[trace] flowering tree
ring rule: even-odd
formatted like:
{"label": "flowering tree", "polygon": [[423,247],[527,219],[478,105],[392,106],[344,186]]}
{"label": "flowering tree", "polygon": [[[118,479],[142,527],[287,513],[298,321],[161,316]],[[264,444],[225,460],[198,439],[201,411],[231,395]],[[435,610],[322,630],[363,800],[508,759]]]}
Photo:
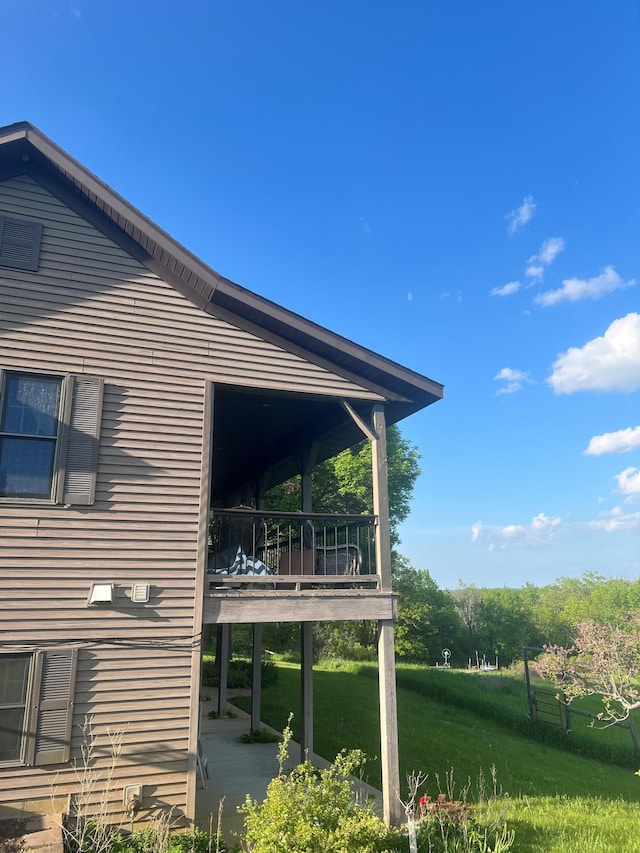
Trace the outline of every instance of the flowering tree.
{"label": "flowering tree", "polygon": [[614,627],[598,624],[592,620],[580,623],[574,645],[568,648],[551,645],[544,646],[545,652],[533,666],[537,674],[548,679],[566,694],[568,703],[578,696],[601,695],[605,709],[597,716],[605,723],[612,724],[627,719],[632,711],[640,707],[640,611],[630,615],[626,625]]}

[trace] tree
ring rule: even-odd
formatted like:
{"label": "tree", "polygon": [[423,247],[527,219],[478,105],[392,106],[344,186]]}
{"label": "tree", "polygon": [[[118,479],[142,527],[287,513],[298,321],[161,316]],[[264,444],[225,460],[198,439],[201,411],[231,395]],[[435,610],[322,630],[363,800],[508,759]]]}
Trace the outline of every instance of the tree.
{"label": "tree", "polygon": [[545,652],[533,666],[537,674],[548,679],[566,695],[568,703],[578,697],[590,695],[601,695],[605,710],[598,716],[606,723],[613,723],[626,719],[632,711],[640,707],[640,612],[635,612],[628,619],[626,624],[621,626],[601,625],[592,620],[580,623],[574,645],[568,648],[555,645],[545,646]]}
{"label": "tree", "polygon": [[399,659],[411,662],[432,662],[439,660],[443,648],[450,648],[456,656],[462,660],[462,625],[456,610],[455,603],[450,593],[440,589],[427,571],[414,569],[407,559],[396,554],[394,558],[393,587],[398,593],[398,617],[395,629],[395,649]]}
{"label": "tree", "polygon": [[[365,514],[373,512],[372,462],[371,443],[366,440],[315,466],[312,477],[312,504],[314,512]],[[387,430],[387,462],[391,536],[393,544],[398,542],[397,526],[409,515],[415,483],[421,471],[419,463],[420,456],[415,445],[403,437],[397,425],[390,425]],[[265,498],[265,506],[269,509],[285,511],[296,511],[300,509],[300,478],[297,477],[271,489]]]}

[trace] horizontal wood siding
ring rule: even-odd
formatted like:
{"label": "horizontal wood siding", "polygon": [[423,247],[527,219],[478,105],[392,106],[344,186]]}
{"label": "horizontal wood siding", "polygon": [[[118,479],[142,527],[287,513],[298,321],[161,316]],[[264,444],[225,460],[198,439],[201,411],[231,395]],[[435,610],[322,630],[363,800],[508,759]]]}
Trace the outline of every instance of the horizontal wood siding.
{"label": "horizontal wood siding", "polygon": [[[192,645],[198,642],[200,600],[195,595],[203,437],[203,411],[207,379],[275,389],[373,399],[371,392],[203,312],[30,178],[18,177],[0,184],[0,215],[37,220],[44,225],[38,271],[0,268],[0,368],[102,376],[105,384],[95,503],[89,506],[64,507],[35,502],[0,501],[0,643],[3,649],[30,650],[54,646],[79,648],[71,756],[80,763],[83,722],[90,717],[96,742],[95,770],[102,771],[110,764],[108,730],[123,733],[122,756],[117,760],[110,798],[115,818],[122,817],[122,785],[127,781],[145,784],[142,817],[160,807],[185,812],[188,796],[187,785]],[[80,782],[70,765],[47,767],[0,767],[0,802],[8,806],[50,802],[51,794],[63,799],[77,793]],[[115,584],[115,606],[107,610],[85,606],[93,581]],[[132,583],[149,583],[151,599],[145,605],[131,602]]]}
{"label": "horizontal wood siding", "polygon": [[[114,777],[111,799],[114,816],[121,816],[122,784],[133,781],[145,784],[143,811],[172,806],[178,814],[186,809],[192,643],[197,642],[196,578],[205,381],[212,380],[285,390],[374,399],[371,392],[214,317],[202,312],[30,178],[18,177],[0,184],[0,215],[37,220],[44,225],[38,271],[0,269],[0,368],[89,374],[103,377],[105,384],[95,504],[84,507],[64,507],[38,503],[0,502],[0,643],[5,647],[28,650],[60,644],[79,647],[71,756],[80,762],[83,721],[90,716],[96,741],[96,768],[101,771],[110,763],[107,729],[122,733],[123,744]],[[19,806],[28,800],[48,802],[53,789],[63,799],[79,790],[77,776],[68,765],[48,768],[0,767],[0,803]],[[108,609],[86,607],[92,581],[115,584],[115,607]],[[137,582],[151,585],[148,604],[131,603],[131,586]]]}
{"label": "horizontal wood siding", "polygon": [[0,215],[37,219],[44,225],[38,271],[0,269],[0,291],[4,308],[0,322],[0,333],[24,358],[28,358],[35,332],[40,356],[63,357],[69,371],[95,373],[105,365],[105,332],[108,336],[108,364],[123,380],[157,379],[160,372],[179,392],[185,371],[192,380],[205,378],[257,387],[374,399],[377,395],[324,369],[213,316],[205,314],[27,176],[0,182]]}

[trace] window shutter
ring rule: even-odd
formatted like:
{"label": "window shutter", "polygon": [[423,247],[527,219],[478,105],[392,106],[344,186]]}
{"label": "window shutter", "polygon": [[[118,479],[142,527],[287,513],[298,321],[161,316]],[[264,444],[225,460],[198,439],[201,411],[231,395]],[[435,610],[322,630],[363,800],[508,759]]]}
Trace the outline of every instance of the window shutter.
{"label": "window shutter", "polygon": [[37,766],[62,763],[69,760],[74,698],[75,679],[77,663],[77,649],[40,651],[37,655],[32,714],[34,733],[32,754],[30,763]]}
{"label": "window shutter", "polygon": [[24,220],[16,220],[0,217],[0,266],[37,271],[38,266],[42,229],[42,223]]}
{"label": "window shutter", "polygon": [[63,502],[67,504],[88,505],[93,503],[95,496],[96,475],[103,391],[103,379],[96,377],[79,375],[70,378],[73,384],[71,409],[66,447]]}

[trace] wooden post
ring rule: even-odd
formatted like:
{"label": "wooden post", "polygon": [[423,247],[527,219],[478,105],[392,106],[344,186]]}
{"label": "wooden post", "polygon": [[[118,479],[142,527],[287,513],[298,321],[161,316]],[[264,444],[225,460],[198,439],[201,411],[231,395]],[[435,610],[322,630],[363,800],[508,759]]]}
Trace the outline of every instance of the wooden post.
{"label": "wooden post", "polygon": [[382,788],[383,800],[383,818],[388,825],[400,825],[404,816],[400,799],[399,758],[397,724],[397,707],[395,669],[394,632],[392,620],[379,620],[378,627],[379,699],[380,703]]}
{"label": "wooden post", "polygon": [[256,731],[260,729],[261,713],[261,675],[262,653],[262,623],[253,623],[253,630],[252,659],[252,690],[251,713],[251,730]]}
{"label": "wooden post", "polygon": [[[202,433],[202,446],[199,519],[198,524],[198,552],[196,566],[196,581],[194,589],[194,634],[201,630],[203,638],[210,626],[203,626],[203,611],[208,552],[209,524],[209,505],[211,482],[211,467],[213,432],[213,383],[206,381],[204,386]],[[200,729],[201,706],[200,702],[203,646],[202,641],[193,645],[191,666],[189,740],[188,750],[187,771],[186,814],[191,823],[195,820],[197,773],[197,760]],[[208,639],[212,636],[209,630]]]}
{"label": "wooden post", "polygon": [[[403,812],[400,797],[399,760],[397,722],[397,706],[393,620],[380,620],[378,627],[378,653],[380,712],[383,816],[386,823],[398,825],[402,822]],[[390,535],[385,412],[381,403],[373,406],[372,419],[373,432],[372,441],[372,462],[374,511],[378,520],[376,531],[376,550],[377,572],[380,578],[381,591],[391,591],[391,544]]]}
{"label": "wooden post", "polygon": [[523,655],[527,695],[529,710],[529,718],[533,721],[535,718],[535,713],[534,698],[532,692],[530,677],[528,658],[527,651],[528,653],[528,648],[523,646]]}
{"label": "wooden post", "polygon": [[218,700],[218,712],[220,716],[224,715],[227,710],[227,690],[228,674],[230,651],[230,624],[224,623],[219,626],[218,638],[219,652],[219,677]]}
{"label": "wooden post", "polygon": [[387,465],[386,436],[386,426],[384,409],[381,404],[376,404],[373,409],[372,469],[373,481],[373,495],[374,513],[378,519],[376,530],[376,552],[377,572],[380,577],[380,587],[382,591],[390,591],[392,587],[391,580],[391,550],[389,520],[388,478]]}
{"label": "wooden post", "polygon": [[301,627],[301,727],[300,750],[300,759],[303,763],[313,752],[313,622],[302,622]]}
{"label": "wooden post", "polygon": [[[300,760],[304,761],[313,753],[313,622],[302,622],[301,627],[301,719]],[[314,445],[305,452],[303,458],[303,467],[301,479],[301,508],[304,513],[312,512],[312,471],[316,461],[318,448]],[[308,546],[304,541],[309,532],[301,529],[301,550]],[[313,549],[315,542],[308,542],[309,547]]]}

